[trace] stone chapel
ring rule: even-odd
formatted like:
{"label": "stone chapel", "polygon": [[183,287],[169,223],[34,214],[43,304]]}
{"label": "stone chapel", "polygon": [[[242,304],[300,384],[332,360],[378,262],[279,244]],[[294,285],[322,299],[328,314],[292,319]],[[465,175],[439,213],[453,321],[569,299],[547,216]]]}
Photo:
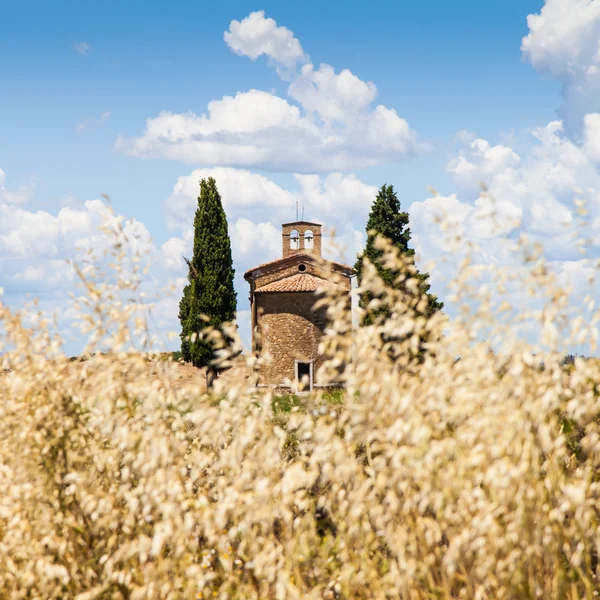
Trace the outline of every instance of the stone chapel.
{"label": "stone chapel", "polygon": [[315,292],[320,288],[333,286],[347,291],[350,306],[351,279],[355,273],[351,267],[323,259],[321,255],[321,224],[301,220],[282,225],[282,258],[255,267],[247,271],[244,276],[250,285],[251,320],[253,349],[256,353],[267,352],[273,357],[271,363],[264,366],[259,373],[259,385],[285,389],[295,392],[308,391],[325,385],[318,380],[318,369],[326,358],[318,353],[319,345],[327,324],[327,316],[325,307],[316,309],[315,304],[319,298]]}

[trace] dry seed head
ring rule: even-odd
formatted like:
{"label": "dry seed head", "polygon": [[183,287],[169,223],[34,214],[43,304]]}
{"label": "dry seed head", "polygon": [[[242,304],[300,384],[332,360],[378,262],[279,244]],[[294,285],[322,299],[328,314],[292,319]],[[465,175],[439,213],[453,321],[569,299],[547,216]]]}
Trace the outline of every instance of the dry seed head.
{"label": "dry seed head", "polygon": [[[367,261],[360,290],[383,296],[391,317],[355,330],[343,296],[325,290],[322,299],[331,319],[321,350],[330,357],[323,370],[342,373],[345,390],[338,399],[319,392],[301,398],[289,411],[275,408],[283,400],[253,387],[244,374],[223,375],[211,396],[197,384],[178,386],[179,364],[157,359],[147,322],[149,301],[142,298],[142,271],[123,222],[109,220],[106,231],[112,241],[77,268],[84,295],[75,300],[89,338],[84,361],[68,361],[49,330],[50,322],[36,312],[0,310],[4,371],[0,372],[0,553],[0,596],[8,598],[165,598],[169,597],[318,598],[505,598],[554,597],[564,581],[571,582],[564,598],[589,597],[598,586],[593,565],[597,545],[599,489],[594,477],[600,462],[597,387],[600,363],[576,358],[572,366],[562,365],[563,350],[573,340],[597,340],[597,314],[589,321],[571,310],[568,295],[543,259],[542,251],[523,240],[520,250],[530,262],[507,273],[481,265],[466,251],[452,287],[459,318],[440,314],[423,319],[424,298],[388,289]],[[228,362],[241,347],[234,324],[206,333],[220,348],[219,359]],[[410,261],[398,256],[380,240],[386,266],[395,269],[412,294],[418,293]],[[539,345],[513,341],[515,325],[529,327],[536,323],[542,338]],[[535,305],[524,303],[517,292],[535,290]],[[417,356],[422,332],[428,332],[425,356]],[[269,356],[248,359],[249,372]]]}

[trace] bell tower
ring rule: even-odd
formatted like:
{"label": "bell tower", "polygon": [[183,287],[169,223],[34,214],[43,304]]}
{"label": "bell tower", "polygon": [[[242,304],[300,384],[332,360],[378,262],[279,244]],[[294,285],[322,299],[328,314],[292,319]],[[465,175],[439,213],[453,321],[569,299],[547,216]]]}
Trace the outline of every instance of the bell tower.
{"label": "bell tower", "polygon": [[300,253],[309,254],[317,257],[321,257],[321,224],[304,221],[297,221],[283,224],[282,225],[282,259]]}

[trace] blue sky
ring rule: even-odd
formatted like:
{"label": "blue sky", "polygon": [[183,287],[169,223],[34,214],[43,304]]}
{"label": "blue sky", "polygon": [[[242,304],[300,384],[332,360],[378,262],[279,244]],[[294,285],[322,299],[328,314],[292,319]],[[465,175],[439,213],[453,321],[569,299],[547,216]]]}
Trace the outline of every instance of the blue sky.
{"label": "blue sky", "polygon": [[[316,63],[323,62],[346,69],[377,85],[380,103],[394,107],[425,139],[439,146],[439,156],[365,173],[364,179],[374,185],[389,179],[410,198],[421,199],[428,185],[444,185],[444,168],[430,168],[444,160],[454,134],[465,127],[486,138],[552,119],[558,101],[559,85],[533,73],[520,56],[520,40],[527,32],[526,15],[540,8],[541,2],[373,3],[366,12],[363,3],[314,2],[253,4],[245,2],[210,3],[180,2],[166,8],[164,3],[142,2],[2,2],[3,24],[0,40],[0,68],[4,90],[0,97],[1,165],[15,183],[34,177],[39,178],[37,200],[49,208],[55,199],[67,194],[86,199],[107,191],[124,213],[135,217],[140,206],[154,207],[153,215],[144,214],[154,235],[162,237],[162,205],[182,167],[167,162],[131,160],[112,151],[117,134],[137,134],[147,118],[163,110],[204,112],[210,100],[253,88],[285,92],[285,86],[261,58],[254,63],[231,52],[222,37],[232,19],[241,19],[258,8],[295,33]],[[108,111],[111,119],[77,134],[77,123],[96,118]],[[73,50],[73,44],[85,42],[92,47],[83,57]]]}
{"label": "blue sky", "polygon": [[[522,191],[508,201],[507,213],[524,217],[520,228],[549,242],[551,257],[562,267],[575,261],[553,227],[541,228],[545,214],[572,214],[565,183],[542,175],[563,166],[565,152],[579,151],[586,164],[574,160],[572,173],[592,191],[597,184],[596,116],[599,112],[596,45],[600,35],[599,0],[523,0],[408,3],[390,2],[274,2],[176,3],[0,0],[0,191],[6,206],[18,207],[20,217],[0,225],[0,282],[9,303],[19,305],[27,295],[43,295],[49,308],[60,304],[68,276],[51,285],[43,272],[77,253],[78,241],[41,243],[49,221],[39,210],[64,223],[72,216],[59,211],[66,206],[87,215],[86,203],[108,193],[117,212],[142,223],[163,260],[160,281],[180,281],[186,270],[177,258],[189,245],[195,169],[221,169],[217,183],[233,198],[227,207],[233,234],[255,227],[269,243],[233,242],[238,272],[277,255],[279,223],[294,216],[294,200],[300,198],[309,214],[337,228],[347,248],[346,259],[350,261],[358,248],[374,187],[393,182],[405,209],[411,209],[416,248],[426,259],[443,255],[426,215],[441,204],[460,217],[464,235],[487,240],[471,221],[479,203],[474,180],[489,182],[501,198],[515,185]],[[210,103],[229,97],[239,99],[235,107],[223,104],[224,115],[200,122]],[[321,143],[330,135],[341,137],[333,158]],[[257,127],[245,133],[232,121],[241,114]],[[252,195],[235,202],[236,186],[256,186]],[[291,59],[273,40],[296,44]],[[547,201],[521,188],[539,183]],[[237,279],[242,313],[247,294],[242,280]],[[426,187],[434,186],[447,201],[432,198]],[[165,142],[178,118],[178,139]],[[559,119],[564,130],[546,129]],[[147,127],[148,118],[159,133],[157,138]],[[205,136],[207,146],[195,146],[199,136]],[[27,266],[38,270],[23,280]],[[530,135],[538,128],[547,134]]]}

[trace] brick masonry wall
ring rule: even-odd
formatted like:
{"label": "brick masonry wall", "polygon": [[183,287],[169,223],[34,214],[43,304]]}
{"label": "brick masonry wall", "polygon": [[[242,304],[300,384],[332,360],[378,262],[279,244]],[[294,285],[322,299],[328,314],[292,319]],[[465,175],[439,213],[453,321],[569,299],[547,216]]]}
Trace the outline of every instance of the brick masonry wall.
{"label": "brick masonry wall", "polygon": [[271,364],[265,367],[260,375],[261,383],[283,384],[286,378],[293,383],[295,379],[295,360],[314,360],[313,370],[316,384],[318,383],[317,372],[325,359],[318,354],[318,347],[327,323],[327,317],[324,307],[314,311],[314,305],[318,298],[311,292],[294,292],[290,293],[269,293],[256,295],[258,314],[258,328],[263,350],[269,352],[272,358]]}
{"label": "brick masonry wall", "polygon": [[[321,257],[321,237],[322,239],[321,229],[322,225],[297,222],[283,226],[282,231],[282,257],[285,258],[296,253],[306,253]],[[298,245],[299,247],[295,249],[291,247],[290,238],[291,231],[296,231],[299,235]],[[311,231],[313,235],[313,249],[305,248],[305,235],[307,231]]]}

